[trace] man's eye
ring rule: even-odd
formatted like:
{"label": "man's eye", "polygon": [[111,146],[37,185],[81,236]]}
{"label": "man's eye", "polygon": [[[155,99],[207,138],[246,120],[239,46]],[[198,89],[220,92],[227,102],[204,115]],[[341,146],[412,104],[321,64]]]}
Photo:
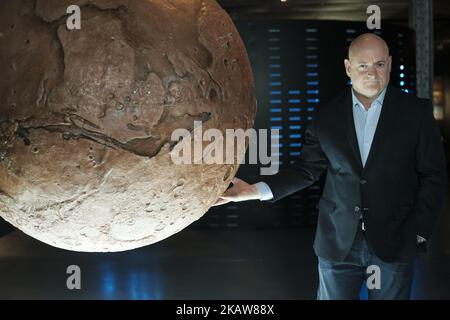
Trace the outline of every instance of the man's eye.
{"label": "man's eye", "polygon": [[379,67],[384,67],[385,64],[384,63],[380,63],[376,65]]}
{"label": "man's eye", "polygon": [[368,66],[364,65],[360,65],[358,66],[362,69],[364,69]]}

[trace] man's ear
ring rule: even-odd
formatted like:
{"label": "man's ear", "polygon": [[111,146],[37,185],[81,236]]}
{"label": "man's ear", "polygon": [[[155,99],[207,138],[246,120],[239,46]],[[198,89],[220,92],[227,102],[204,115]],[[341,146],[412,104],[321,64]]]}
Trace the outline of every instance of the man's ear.
{"label": "man's ear", "polygon": [[392,62],[392,56],[389,56],[388,61],[389,74],[391,72]]}
{"label": "man's ear", "polygon": [[350,68],[351,68],[351,64],[349,60],[347,59],[345,59],[344,62],[345,70],[348,77],[351,77]]}

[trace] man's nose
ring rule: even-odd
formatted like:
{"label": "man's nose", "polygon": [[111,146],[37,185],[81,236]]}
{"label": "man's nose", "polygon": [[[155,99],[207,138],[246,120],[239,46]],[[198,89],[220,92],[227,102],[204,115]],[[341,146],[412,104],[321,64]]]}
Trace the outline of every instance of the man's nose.
{"label": "man's nose", "polygon": [[376,70],[374,66],[369,66],[367,70],[367,75],[370,76],[374,76],[372,77],[376,76]]}

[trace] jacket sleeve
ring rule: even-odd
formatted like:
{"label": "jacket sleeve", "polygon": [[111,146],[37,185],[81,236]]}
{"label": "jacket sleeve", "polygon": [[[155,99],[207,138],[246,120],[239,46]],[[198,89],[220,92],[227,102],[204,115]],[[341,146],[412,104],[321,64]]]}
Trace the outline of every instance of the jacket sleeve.
{"label": "jacket sleeve", "polygon": [[426,107],[422,107],[423,111],[421,115],[422,120],[416,152],[416,170],[419,180],[419,186],[417,194],[415,208],[418,230],[418,235],[426,239],[430,238],[433,229],[444,200],[448,180],[445,157],[439,129],[433,115],[433,108],[431,103],[427,103]]}
{"label": "jacket sleeve", "polygon": [[314,117],[311,125],[305,132],[305,138],[300,157],[294,164],[288,165],[284,165],[280,171],[276,175],[264,177],[263,181],[269,185],[273,195],[272,203],[282,198],[292,194],[311,185],[318,180],[328,165],[328,159],[322,149],[320,143],[318,135],[318,117]]}

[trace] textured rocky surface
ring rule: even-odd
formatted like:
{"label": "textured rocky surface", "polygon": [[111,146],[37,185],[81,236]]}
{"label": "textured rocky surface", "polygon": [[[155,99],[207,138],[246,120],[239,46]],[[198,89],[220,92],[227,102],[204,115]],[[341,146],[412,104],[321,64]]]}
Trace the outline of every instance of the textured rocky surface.
{"label": "textured rocky surface", "polygon": [[[176,143],[170,140],[173,129],[180,128],[193,129],[194,120],[203,120],[203,129],[251,128],[256,110],[252,73],[245,49],[230,18],[213,0],[66,0],[0,0],[0,129],[0,215],[26,233],[53,246],[76,251],[118,251],[132,249],[159,241],[181,230],[202,216],[225,190],[238,169],[238,165],[174,165],[170,156]],[[81,30],[66,30],[67,7],[74,4],[81,7]],[[188,138],[179,143],[189,143]]]}

